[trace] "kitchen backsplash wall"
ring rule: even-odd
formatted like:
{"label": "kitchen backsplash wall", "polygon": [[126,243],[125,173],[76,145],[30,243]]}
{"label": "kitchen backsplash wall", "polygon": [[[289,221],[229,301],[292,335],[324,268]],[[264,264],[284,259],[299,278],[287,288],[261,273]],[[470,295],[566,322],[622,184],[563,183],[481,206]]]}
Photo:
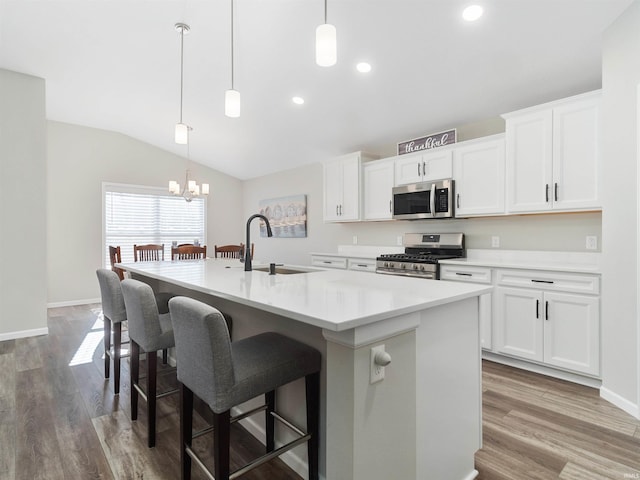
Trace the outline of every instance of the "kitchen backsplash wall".
{"label": "kitchen backsplash wall", "polygon": [[297,194],[307,194],[307,237],[298,239],[292,238],[260,238],[257,234],[257,227],[252,230],[252,239],[256,244],[256,258],[261,260],[300,264],[310,264],[310,252],[336,252],[339,244],[352,244],[355,236],[358,244],[388,246],[396,245],[398,236],[412,232],[465,232],[468,249],[490,249],[493,236],[499,236],[501,249],[519,250],[572,251],[586,251],[586,236],[597,236],[599,252],[601,241],[601,212],[567,214],[527,215],[467,219],[372,222],[342,223],[324,223],[322,216],[323,184],[322,164],[315,164],[243,182],[245,217],[257,212],[259,200]]}

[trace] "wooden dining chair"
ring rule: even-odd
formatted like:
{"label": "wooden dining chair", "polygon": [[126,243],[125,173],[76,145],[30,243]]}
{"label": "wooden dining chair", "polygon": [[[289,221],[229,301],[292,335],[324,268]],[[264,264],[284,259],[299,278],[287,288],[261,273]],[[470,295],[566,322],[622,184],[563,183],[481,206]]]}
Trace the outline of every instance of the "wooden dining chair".
{"label": "wooden dining chair", "polygon": [[244,247],[243,243],[238,245],[232,245],[214,246],[214,254],[215,258],[236,258],[238,259],[243,258],[244,251]]}
{"label": "wooden dining chair", "polygon": [[171,259],[174,260],[201,259],[206,259],[207,246],[198,246],[190,244],[184,244],[172,247],[171,252]]}
{"label": "wooden dining chair", "polygon": [[120,280],[124,280],[124,270],[123,270],[114,266],[117,263],[122,263],[120,246],[109,246],[109,254],[110,258],[111,270],[117,274]]}
{"label": "wooden dining chair", "polygon": [[[253,261],[254,253],[254,243],[251,243],[251,258]],[[244,248],[245,250],[245,246],[242,242],[241,244],[242,248],[242,254],[243,258],[245,254]]]}
{"label": "wooden dining chair", "polygon": [[155,261],[164,260],[164,244],[159,245],[157,244],[149,244],[145,245],[134,245],[134,262],[143,261]]}

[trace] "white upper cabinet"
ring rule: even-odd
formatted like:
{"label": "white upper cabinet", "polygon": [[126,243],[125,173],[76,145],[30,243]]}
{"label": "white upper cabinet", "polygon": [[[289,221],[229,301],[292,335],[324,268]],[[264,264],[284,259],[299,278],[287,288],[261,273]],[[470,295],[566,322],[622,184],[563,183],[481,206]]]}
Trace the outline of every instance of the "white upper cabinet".
{"label": "white upper cabinet", "polygon": [[506,120],[507,211],[515,213],[524,212],[564,211],[600,209],[598,172],[599,166],[599,116],[600,92],[596,91],[559,101],[503,115]]}
{"label": "white upper cabinet", "polygon": [[394,186],[394,168],[395,164],[393,158],[370,162],[363,163],[363,186],[364,220],[388,220],[392,218],[392,189]]}
{"label": "white upper cabinet", "polygon": [[452,178],[453,174],[452,149],[448,147],[444,149],[440,148],[425,153],[404,155],[395,157],[395,185],[403,185],[441,179]]}
{"label": "white upper cabinet", "polygon": [[324,206],[324,220],[333,222],[354,221],[359,221],[361,217],[361,165],[363,161],[372,158],[359,152],[355,152],[327,161],[323,164]]}
{"label": "white upper cabinet", "polygon": [[505,214],[505,144],[504,135],[501,134],[467,142],[454,149],[454,160],[453,177],[455,181],[455,212],[457,217]]}

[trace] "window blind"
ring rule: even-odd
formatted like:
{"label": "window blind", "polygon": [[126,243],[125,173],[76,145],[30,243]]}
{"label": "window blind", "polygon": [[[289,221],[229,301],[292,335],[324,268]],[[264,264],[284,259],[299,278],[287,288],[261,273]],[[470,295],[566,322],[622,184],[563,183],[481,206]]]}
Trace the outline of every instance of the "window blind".
{"label": "window blind", "polygon": [[170,260],[172,242],[183,243],[192,243],[196,240],[205,246],[206,242],[206,204],[204,198],[196,198],[187,203],[184,198],[168,194],[164,189],[126,185],[105,184],[103,188],[104,194],[104,250],[105,266],[110,266],[108,246],[120,246],[123,263],[134,262],[133,246],[144,244],[164,244],[165,260]]}

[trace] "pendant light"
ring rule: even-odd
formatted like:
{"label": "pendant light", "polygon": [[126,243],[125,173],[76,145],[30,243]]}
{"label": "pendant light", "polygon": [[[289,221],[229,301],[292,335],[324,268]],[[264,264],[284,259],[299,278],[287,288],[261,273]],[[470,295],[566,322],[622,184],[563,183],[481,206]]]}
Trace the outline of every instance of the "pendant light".
{"label": "pendant light", "polygon": [[180,116],[179,123],[176,124],[175,129],[175,142],[178,144],[188,144],[188,126],[183,123],[183,56],[183,45],[184,35],[188,33],[190,29],[188,25],[181,23],[175,23],[175,29],[180,33]]}
{"label": "pendant light", "polygon": [[236,118],[240,116],[240,111],[241,103],[240,92],[234,89],[234,0],[231,0],[231,54],[231,89],[225,91],[225,115],[232,118]]}
{"label": "pendant light", "polygon": [[316,63],[320,66],[326,67],[335,65],[337,61],[337,49],[336,30],[335,26],[327,23],[327,0],[324,0],[324,23],[316,28]]}

